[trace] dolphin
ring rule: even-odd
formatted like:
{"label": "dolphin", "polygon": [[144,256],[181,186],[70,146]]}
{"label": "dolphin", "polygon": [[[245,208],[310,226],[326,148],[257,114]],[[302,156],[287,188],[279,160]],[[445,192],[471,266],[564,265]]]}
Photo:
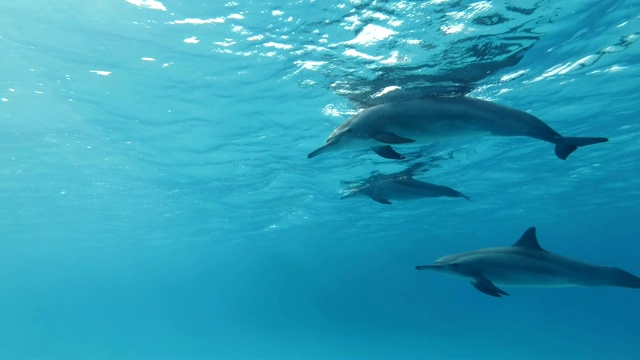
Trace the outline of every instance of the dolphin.
{"label": "dolphin", "polygon": [[555,153],[558,158],[564,160],[579,147],[605,142],[608,138],[598,137],[564,137],[538,118],[523,111],[496,104],[491,102],[464,96],[457,97],[445,97],[406,101],[377,105],[366,109],[350,118],[332,132],[323,146],[308,154],[309,159],[324,153],[342,149],[371,147],[376,154],[389,159],[404,159],[404,156],[395,151],[390,145],[413,143],[425,144],[448,139],[465,137],[502,136],[525,136],[555,144]]}
{"label": "dolphin", "polygon": [[383,204],[391,204],[390,199],[406,200],[411,199],[417,199],[429,197],[461,197],[470,200],[470,198],[462,193],[450,187],[429,183],[417,180],[410,176],[403,176],[392,178],[369,182],[361,186],[356,187],[347,194],[340,198],[343,199],[361,195],[367,196],[376,201]]}
{"label": "dolphin", "polygon": [[540,247],[536,235],[536,227],[531,227],[525,231],[519,240],[509,247],[486,248],[468,252],[444,256],[431,265],[416,266],[416,270],[434,270],[445,274],[470,280],[472,285],[481,292],[494,297],[508,296],[509,294],[496,285],[531,287],[604,286],[614,286],[632,288],[640,288],[640,278],[619,268],[594,265],[564,257],[547,251]]}

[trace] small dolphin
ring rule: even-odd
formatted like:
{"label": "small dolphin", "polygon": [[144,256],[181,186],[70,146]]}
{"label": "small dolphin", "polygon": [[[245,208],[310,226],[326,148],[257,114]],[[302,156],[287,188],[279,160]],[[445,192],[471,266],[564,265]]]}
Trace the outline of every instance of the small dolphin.
{"label": "small dolphin", "polygon": [[378,155],[390,159],[404,159],[404,156],[396,152],[390,145],[414,143],[431,143],[449,138],[495,136],[525,136],[555,144],[555,152],[557,157],[564,160],[579,147],[605,142],[608,138],[576,137],[564,137],[536,117],[525,112],[482,100],[462,96],[460,97],[444,97],[384,104],[367,108],[349,119],[333,131],[323,146],[308,154],[309,159],[324,153],[341,149],[371,147]]}
{"label": "small dolphin", "polygon": [[614,286],[632,288],[640,288],[640,278],[619,268],[594,265],[570,259],[547,251],[541,248],[536,237],[536,230],[534,226],[525,231],[521,238],[510,247],[502,247],[481,249],[469,252],[445,256],[439,259],[432,265],[415,266],[417,270],[435,270],[452,276],[470,279],[473,286],[478,290],[490,296],[499,297],[509,294],[495,285],[531,287],[603,286]]}
{"label": "small dolphin", "polygon": [[416,180],[409,176],[402,176],[394,178],[385,179],[364,184],[363,186],[357,187],[351,190],[351,192],[341,197],[343,199],[361,195],[369,196],[372,199],[383,204],[391,204],[390,199],[406,200],[409,199],[416,199],[428,197],[440,197],[444,196],[451,197],[461,197],[470,200],[470,198],[462,193],[456,190],[446,186],[438,185]]}

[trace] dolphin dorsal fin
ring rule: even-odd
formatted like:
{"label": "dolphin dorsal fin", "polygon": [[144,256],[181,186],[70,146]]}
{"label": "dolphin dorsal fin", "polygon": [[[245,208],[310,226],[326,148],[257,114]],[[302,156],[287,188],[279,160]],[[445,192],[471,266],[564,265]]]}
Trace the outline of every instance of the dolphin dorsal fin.
{"label": "dolphin dorsal fin", "polygon": [[519,240],[515,242],[512,246],[526,248],[530,250],[536,250],[545,251],[539,244],[536,235],[536,227],[529,227],[524,233]]}

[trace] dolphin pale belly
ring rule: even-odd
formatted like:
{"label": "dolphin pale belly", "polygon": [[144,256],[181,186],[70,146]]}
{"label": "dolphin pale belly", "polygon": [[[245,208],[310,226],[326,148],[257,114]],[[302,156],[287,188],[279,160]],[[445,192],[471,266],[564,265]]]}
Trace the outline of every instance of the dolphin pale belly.
{"label": "dolphin pale belly", "polygon": [[367,108],[349,119],[333,131],[323,146],[308,154],[309,159],[324,153],[343,149],[370,148],[380,156],[391,159],[404,159],[403,155],[395,151],[391,145],[404,144],[426,144],[453,138],[493,136],[525,136],[555,144],[555,153],[558,158],[564,160],[579,147],[605,142],[608,138],[596,137],[564,137],[536,117],[525,112],[486,101],[467,97],[443,97],[384,104]]}
{"label": "dolphin pale belly", "polygon": [[343,199],[361,195],[367,196],[376,201],[383,204],[391,204],[390,199],[406,200],[433,197],[461,197],[470,200],[470,198],[462,193],[456,190],[446,186],[438,185],[416,180],[409,176],[398,177],[369,182],[361,186],[352,189],[351,192],[340,198]]}
{"label": "dolphin pale belly", "polygon": [[476,289],[488,295],[497,297],[510,295],[497,286],[550,287],[583,286],[612,286],[632,288],[640,288],[640,278],[619,268],[594,265],[578,261],[549,252],[541,248],[536,237],[535,227],[528,229],[516,243],[509,247],[486,248],[469,252],[444,256],[431,265],[416,266],[416,270],[433,270],[457,277],[469,280]]}

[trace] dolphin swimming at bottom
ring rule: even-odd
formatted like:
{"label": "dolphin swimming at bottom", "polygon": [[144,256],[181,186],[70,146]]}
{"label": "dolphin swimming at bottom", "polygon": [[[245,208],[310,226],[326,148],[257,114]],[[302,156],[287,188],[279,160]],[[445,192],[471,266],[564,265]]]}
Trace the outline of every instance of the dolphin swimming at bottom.
{"label": "dolphin swimming at bottom", "polygon": [[411,199],[418,199],[428,197],[461,197],[470,200],[468,196],[452,188],[446,186],[429,183],[413,179],[411,176],[402,176],[400,177],[385,179],[378,181],[369,182],[362,186],[352,189],[351,192],[341,197],[343,199],[361,195],[365,195],[378,202],[384,204],[392,204],[390,199],[406,200]]}
{"label": "dolphin swimming at bottom", "polygon": [[434,270],[445,274],[470,280],[472,285],[478,290],[490,296],[498,297],[510,295],[496,285],[531,287],[603,286],[612,286],[632,288],[640,288],[640,278],[619,268],[594,265],[570,259],[547,251],[541,248],[536,237],[536,231],[535,227],[528,228],[520,239],[510,247],[501,247],[481,249],[469,252],[445,256],[439,259],[432,265],[415,266],[417,270]]}

